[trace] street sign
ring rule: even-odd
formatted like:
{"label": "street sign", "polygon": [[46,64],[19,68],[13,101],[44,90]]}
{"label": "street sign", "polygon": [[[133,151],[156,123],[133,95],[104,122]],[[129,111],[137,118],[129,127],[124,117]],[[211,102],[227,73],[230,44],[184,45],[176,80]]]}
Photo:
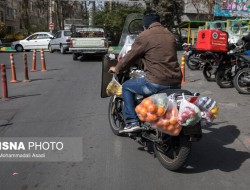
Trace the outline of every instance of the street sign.
{"label": "street sign", "polygon": [[54,28],[54,23],[50,23],[49,26],[49,27],[52,31]]}

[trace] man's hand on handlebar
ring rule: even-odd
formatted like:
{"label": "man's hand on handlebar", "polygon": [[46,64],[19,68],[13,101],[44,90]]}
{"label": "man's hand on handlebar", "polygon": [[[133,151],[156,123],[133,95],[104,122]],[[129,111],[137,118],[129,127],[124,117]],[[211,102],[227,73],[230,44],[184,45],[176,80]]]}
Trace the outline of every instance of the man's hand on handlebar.
{"label": "man's hand on handlebar", "polygon": [[110,68],[108,72],[111,73],[117,73],[115,66],[114,66],[110,67]]}

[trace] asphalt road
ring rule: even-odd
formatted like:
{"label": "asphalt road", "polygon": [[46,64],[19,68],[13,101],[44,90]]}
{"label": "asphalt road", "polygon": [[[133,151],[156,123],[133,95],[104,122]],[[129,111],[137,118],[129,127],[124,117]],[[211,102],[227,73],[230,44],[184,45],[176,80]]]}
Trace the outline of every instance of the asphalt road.
{"label": "asphalt road", "polygon": [[[193,144],[192,154],[186,169],[176,173],[165,170],[151,152],[144,151],[139,144],[129,138],[114,136],[109,127],[107,110],[109,99],[100,99],[101,73],[101,60],[92,58],[82,61],[73,61],[71,54],[62,55],[58,53],[45,53],[48,72],[40,72],[29,73],[30,82],[8,83],[9,95],[9,101],[0,101],[0,137],[82,137],[83,157],[82,162],[0,162],[0,190],[53,190],[58,189],[67,190],[71,189],[80,190],[159,190],[167,189],[172,190],[212,190],[233,190],[237,189],[248,190],[250,186],[250,132],[249,128],[250,114],[250,95],[240,95],[234,88],[228,89],[221,89],[214,83],[205,81],[201,71],[194,71],[186,70],[186,76],[187,83],[182,87],[186,89],[199,92],[203,95],[212,97],[219,102],[220,112],[214,126],[202,130],[204,133],[201,141]],[[22,57],[22,53],[14,53],[18,80],[24,80]],[[9,81],[11,77],[10,72],[9,53],[0,53],[0,62],[7,65],[7,76]],[[32,51],[28,55],[29,70],[31,67]],[[37,59],[37,70],[41,69],[40,58],[38,54]]]}

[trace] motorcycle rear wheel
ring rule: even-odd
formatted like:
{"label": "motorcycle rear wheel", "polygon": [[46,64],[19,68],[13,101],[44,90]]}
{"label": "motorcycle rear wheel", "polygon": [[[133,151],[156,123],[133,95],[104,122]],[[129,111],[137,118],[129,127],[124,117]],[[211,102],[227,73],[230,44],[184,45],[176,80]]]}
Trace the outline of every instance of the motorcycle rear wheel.
{"label": "motorcycle rear wheel", "polygon": [[232,70],[232,67],[230,66],[224,65],[226,66],[219,67],[216,74],[216,82],[220,88],[232,88],[233,86],[233,78],[231,70]]}
{"label": "motorcycle rear wheel", "polygon": [[118,132],[121,130],[125,127],[124,117],[123,116],[123,102],[122,98],[116,97],[117,96],[112,96],[110,99],[109,105],[109,109],[108,111],[110,127],[113,133],[118,136],[122,136],[123,135]]}
{"label": "motorcycle rear wheel", "polygon": [[240,70],[239,70],[234,78],[233,82],[234,86],[239,93],[244,94],[250,94],[250,84],[246,81],[243,80],[250,80],[250,68],[245,68]]}
{"label": "motorcycle rear wheel", "polygon": [[171,171],[177,171],[184,167],[189,157],[191,150],[191,142],[190,142],[188,137],[184,135],[180,134],[180,135],[176,137],[172,137],[165,145],[155,144],[154,149],[156,156],[162,165],[162,166]]}

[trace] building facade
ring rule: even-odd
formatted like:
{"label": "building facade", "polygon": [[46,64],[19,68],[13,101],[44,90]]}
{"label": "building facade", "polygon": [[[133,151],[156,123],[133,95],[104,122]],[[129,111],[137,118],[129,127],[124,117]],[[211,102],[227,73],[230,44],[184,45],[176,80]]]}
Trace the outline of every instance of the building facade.
{"label": "building facade", "polygon": [[83,18],[83,8],[85,4],[82,2],[75,1],[69,2],[58,0],[0,0],[0,23],[4,24],[7,29],[7,34],[19,32],[24,34],[28,34],[37,31],[49,31],[49,25],[51,22],[54,23],[54,30],[63,29],[63,22],[64,18],[70,18],[68,17],[77,18]]}

